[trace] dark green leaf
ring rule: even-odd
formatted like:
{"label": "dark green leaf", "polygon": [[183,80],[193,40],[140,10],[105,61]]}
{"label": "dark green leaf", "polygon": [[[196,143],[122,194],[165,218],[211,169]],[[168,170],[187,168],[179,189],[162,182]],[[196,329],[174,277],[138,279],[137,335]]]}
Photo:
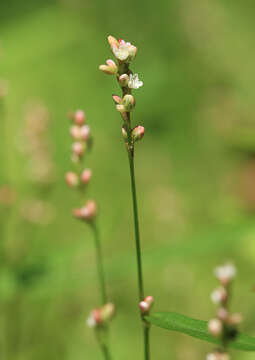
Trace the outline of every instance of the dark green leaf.
{"label": "dark green leaf", "polygon": [[[221,344],[218,340],[210,335],[208,331],[208,325],[207,321],[198,320],[176,313],[160,312],[162,313],[156,313],[146,317],[146,320],[150,323],[156,326],[166,329],[183,333],[196,338],[216,344]],[[255,338],[245,334],[239,333],[234,341],[229,344],[230,347],[236,349],[246,351],[255,351]]]}

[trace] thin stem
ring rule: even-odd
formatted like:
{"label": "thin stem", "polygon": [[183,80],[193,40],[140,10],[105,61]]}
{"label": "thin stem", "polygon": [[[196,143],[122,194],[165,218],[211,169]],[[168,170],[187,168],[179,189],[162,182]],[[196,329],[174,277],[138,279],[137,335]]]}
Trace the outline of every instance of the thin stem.
{"label": "thin stem", "polygon": [[135,242],[136,246],[137,264],[138,277],[139,297],[139,301],[143,301],[144,297],[144,288],[143,284],[142,265],[141,252],[140,237],[139,224],[138,211],[137,201],[136,190],[135,175],[134,166],[134,158],[132,154],[129,149],[128,153],[129,155],[130,174],[131,182],[131,186],[133,205],[134,222]]}
{"label": "thin stem", "polygon": [[98,329],[95,330],[95,334],[101,350],[103,354],[105,360],[111,360],[111,357],[108,345],[107,344],[106,340],[108,328],[104,328]]}
{"label": "thin stem", "polygon": [[145,359],[148,360],[150,359],[150,335],[149,337],[150,333],[150,325],[146,324],[144,326],[144,349]]}
{"label": "thin stem", "polygon": [[96,254],[96,258],[97,268],[99,283],[101,298],[102,305],[106,304],[108,300],[107,299],[106,287],[105,282],[105,278],[103,266],[103,259],[101,245],[99,232],[95,222],[92,222],[91,226],[93,231],[95,244]]}

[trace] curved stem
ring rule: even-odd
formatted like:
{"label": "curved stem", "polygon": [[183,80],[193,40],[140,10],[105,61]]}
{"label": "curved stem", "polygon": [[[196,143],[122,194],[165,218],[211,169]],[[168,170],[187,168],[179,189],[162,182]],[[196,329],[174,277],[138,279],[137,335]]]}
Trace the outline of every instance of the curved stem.
{"label": "curved stem", "polygon": [[101,301],[102,305],[106,304],[107,302],[107,295],[106,291],[105,278],[103,266],[103,259],[101,245],[99,233],[98,229],[94,221],[92,224],[91,224],[94,236],[96,255],[96,259],[98,276],[100,292],[101,296]]}

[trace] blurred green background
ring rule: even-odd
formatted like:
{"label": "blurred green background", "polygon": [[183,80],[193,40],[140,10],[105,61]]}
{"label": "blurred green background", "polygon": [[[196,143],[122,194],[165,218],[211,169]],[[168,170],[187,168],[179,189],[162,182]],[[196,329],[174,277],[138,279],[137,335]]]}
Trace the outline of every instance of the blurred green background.
{"label": "blurred green background", "polygon": [[[255,204],[255,142],[254,65],[255,61],[254,38],[254,1],[200,0],[189,1],[179,0],[149,2],[144,0],[124,2],[93,0],[25,0],[0,1],[0,92],[1,100],[0,129],[1,133],[0,152],[0,227],[0,357],[5,360],[102,359],[92,331],[84,323],[91,309],[98,305],[98,292],[95,269],[93,239],[89,228],[71,217],[71,209],[94,197],[100,205],[100,225],[109,293],[118,310],[111,332],[111,343],[114,359],[142,359],[143,351],[137,299],[136,265],[127,157],[121,136],[121,122],[110,95],[119,92],[116,82],[97,70],[111,55],[106,39],[109,34],[130,41],[140,49],[132,68],[144,82],[144,86],[135,92],[137,103],[132,123],[146,126],[146,135],[136,149],[136,166],[146,293],[155,295],[155,311],[175,311],[202,319],[208,319],[214,315],[215,309],[210,300],[210,294],[216,283],[212,271],[215,266],[227,260],[232,260],[238,268],[232,308],[243,313],[245,320],[240,328],[255,336],[254,318]],[[85,109],[94,140],[94,149],[87,159],[87,165],[93,169],[93,181],[82,199],[64,183],[65,172],[71,169],[68,112],[78,108]],[[153,327],[152,332],[152,359],[202,360],[213,346]],[[254,354],[235,352],[232,359],[254,360]]]}

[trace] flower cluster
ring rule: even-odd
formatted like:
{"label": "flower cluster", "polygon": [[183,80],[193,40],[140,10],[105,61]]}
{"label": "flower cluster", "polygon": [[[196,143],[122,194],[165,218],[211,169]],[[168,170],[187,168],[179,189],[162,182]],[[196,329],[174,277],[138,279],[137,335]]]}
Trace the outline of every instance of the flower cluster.
{"label": "flower cluster", "polygon": [[144,85],[143,83],[139,78],[138,74],[133,74],[129,67],[137,52],[137,48],[129,42],[126,42],[122,39],[118,40],[109,35],[108,40],[112,52],[116,59],[116,62],[110,59],[106,61],[106,64],[99,66],[99,69],[105,73],[111,75],[115,75],[122,91],[122,97],[115,95],[112,96],[116,106],[117,111],[119,112],[124,122],[122,130],[123,136],[130,152],[132,152],[135,141],[136,141],[142,138],[144,134],[144,127],[138,126],[132,129],[130,121],[130,113],[134,108],[136,104],[136,101],[134,97],[131,93],[133,89],[137,89]]}
{"label": "flower cluster", "polygon": [[115,313],[115,308],[114,304],[110,303],[108,303],[99,308],[95,308],[97,309],[92,310],[87,320],[87,324],[90,328],[94,328],[101,327],[107,324],[114,317]]}
{"label": "flower cluster", "polygon": [[[70,129],[70,134],[73,140],[72,149],[72,153],[71,157],[72,161],[76,167],[76,171],[70,171],[66,173],[65,179],[68,186],[76,188],[82,188],[90,182],[92,175],[91,169],[82,167],[83,163],[84,156],[86,152],[91,146],[90,127],[85,124],[86,120],[86,116],[83,110],[77,110],[75,113],[70,115],[72,121],[72,125]],[[88,200],[81,208],[77,208],[73,210],[73,214],[76,218],[90,222],[94,219],[97,213],[97,206],[95,200]]]}
{"label": "flower cluster", "polygon": [[229,342],[235,339],[238,333],[237,329],[237,325],[242,321],[241,315],[237,313],[230,314],[229,310],[230,288],[232,281],[236,274],[236,268],[231,264],[225,264],[225,265],[217,267],[214,272],[215,276],[219,280],[220,284],[211,294],[211,300],[218,306],[217,313],[217,317],[209,321],[208,325],[208,329],[211,335],[219,339],[222,345],[222,349],[218,349],[212,353],[207,355],[207,360],[229,360],[230,358],[226,351]]}

